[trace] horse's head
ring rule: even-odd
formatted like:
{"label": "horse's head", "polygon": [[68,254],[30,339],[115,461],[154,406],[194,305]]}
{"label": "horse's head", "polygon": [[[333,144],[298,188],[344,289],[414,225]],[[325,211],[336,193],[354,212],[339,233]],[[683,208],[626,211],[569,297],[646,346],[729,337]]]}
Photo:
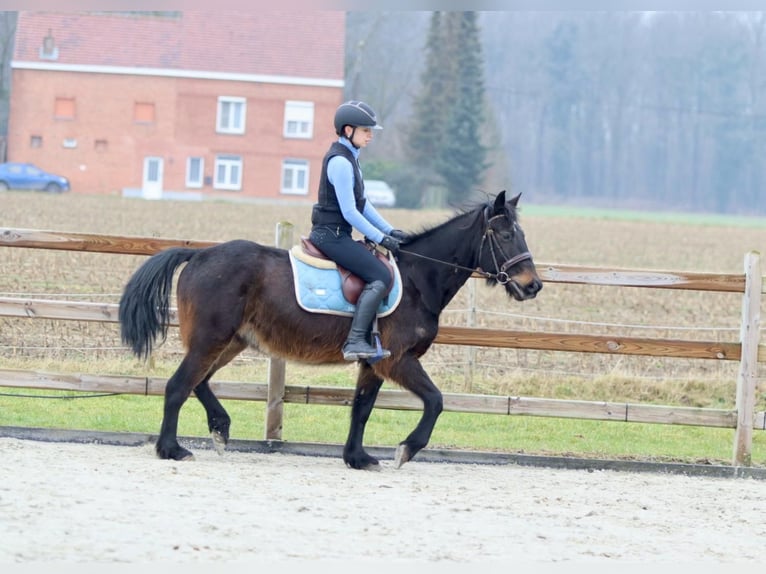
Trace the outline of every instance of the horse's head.
{"label": "horse's head", "polygon": [[481,270],[489,274],[487,280],[491,284],[499,283],[504,286],[508,294],[520,301],[534,298],[543,286],[535,267],[532,256],[527,246],[525,235],[517,220],[517,206],[521,193],[506,202],[506,191],[498,194],[493,203],[487,205],[484,209],[485,228],[478,260]]}

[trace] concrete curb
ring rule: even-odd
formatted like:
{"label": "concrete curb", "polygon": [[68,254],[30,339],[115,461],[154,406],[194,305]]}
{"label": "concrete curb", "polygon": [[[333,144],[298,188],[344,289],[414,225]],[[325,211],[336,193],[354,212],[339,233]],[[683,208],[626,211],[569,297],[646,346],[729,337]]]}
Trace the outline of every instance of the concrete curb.
{"label": "concrete curb", "polygon": [[[766,480],[766,467],[737,467],[733,466],[622,460],[596,459],[441,449],[426,449],[417,454],[416,461],[462,464],[513,465],[576,470],[600,471],[607,470],[629,472],[644,472],[727,478],[748,478]],[[156,442],[156,435],[137,433],[103,432],[98,431],[13,427],[0,427],[0,437],[51,442],[62,442],[104,444],[123,446],[142,446]],[[239,452],[280,453],[307,456],[331,457],[341,459],[343,446],[338,444],[310,443],[296,443],[268,440],[233,440],[227,446],[227,450]],[[193,437],[179,437],[180,441],[190,449],[212,450],[212,441],[206,438]],[[394,460],[395,447],[370,447],[368,452],[382,460]]]}

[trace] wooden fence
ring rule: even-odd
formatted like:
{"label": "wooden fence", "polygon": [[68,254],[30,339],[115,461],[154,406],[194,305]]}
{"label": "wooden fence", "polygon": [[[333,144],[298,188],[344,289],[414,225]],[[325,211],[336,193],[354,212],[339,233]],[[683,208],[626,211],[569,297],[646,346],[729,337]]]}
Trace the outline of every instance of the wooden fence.
{"label": "wooden fence", "polygon": [[[766,430],[766,413],[756,410],[756,386],[759,362],[766,362],[766,346],[760,344],[761,299],[764,289],[759,252],[746,253],[743,274],[720,274],[601,268],[538,263],[538,271],[543,282],[741,293],[743,297],[739,343],[520,331],[450,326],[440,326],[435,343],[453,345],[735,361],[739,362],[735,409],[720,409],[469,394],[445,393],[444,410],[488,414],[525,415],[731,428],[735,429],[732,460],[735,466],[750,466],[753,430]],[[281,440],[282,404],[291,402],[328,405],[350,405],[353,399],[353,388],[285,386],[285,362],[274,358],[270,362],[268,383],[212,382],[211,387],[220,398],[265,401],[267,410],[265,434],[266,439]],[[0,246],[122,254],[149,255],[172,246],[206,247],[216,243],[211,242],[0,228]],[[58,374],[0,368],[0,386],[150,395],[163,395],[166,380],[142,377]],[[117,304],[110,304],[0,297],[0,316],[83,321],[117,322]],[[406,391],[381,390],[375,407],[405,410],[421,409],[422,403],[413,395]],[[277,227],[277,246],[292,245],[291,225]],[[178,325],[173,313],[170,325]]]}

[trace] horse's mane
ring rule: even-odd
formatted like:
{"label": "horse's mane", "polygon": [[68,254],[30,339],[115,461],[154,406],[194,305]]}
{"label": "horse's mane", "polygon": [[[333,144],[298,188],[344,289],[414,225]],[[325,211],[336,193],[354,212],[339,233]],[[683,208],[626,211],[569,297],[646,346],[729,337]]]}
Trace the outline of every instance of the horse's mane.
{"label": "horse's mane", "polygon": [[[482,212],[487,209],[493,209],[495,197],[488,197],[481,200],[476,199],[468,201],[459,206],[455,207],[453,213],[440,223],[422,226],[419,230],[410,232],[411,239],[424,238],[436,232],[449,225],[457,219],[467,215]],[[504,208],[506,212],[505,215],[512,221],[516,221],[517,217],[517,209],[507,201]]]}

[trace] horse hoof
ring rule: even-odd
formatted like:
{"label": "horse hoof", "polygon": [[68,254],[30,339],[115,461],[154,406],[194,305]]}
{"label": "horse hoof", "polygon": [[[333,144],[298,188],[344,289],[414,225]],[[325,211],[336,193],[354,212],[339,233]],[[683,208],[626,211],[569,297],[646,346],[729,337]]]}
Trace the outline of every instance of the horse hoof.
{"label": "horse hoof", "polygon": [[400,444],[397,448],[395,455],[394,463],[394,467],[397,469],[401,468],[402,465],[412,459],[411,458],[410,451],[406,444]]}
{"label": "horse hoof", "polygon": [[156,449],[157,456],[161,459],[179,461],[185,461],[196,460],[192,452],[182,447],[178,446],[172,450]]}
{"label": "horse hoof", "polygon": [[194,461],[195,457],[193,453],[187,451],[186,453],[168,457],[158,457],[166,460],[170,460],[178,462]]}
{"label": "horse hoof", "polygon": [[357,470],[380,470],[380,464],[377,459],[364,453],[364,456],[360,457],[344,457],[344,461],[347,467]]}
{"label": "horse hoof", "polygon": [[226,440],[222,434],[217,431],[211,432],[211,437],[213,444],[214,448],[218,455],[223,455],[226,447]]}

